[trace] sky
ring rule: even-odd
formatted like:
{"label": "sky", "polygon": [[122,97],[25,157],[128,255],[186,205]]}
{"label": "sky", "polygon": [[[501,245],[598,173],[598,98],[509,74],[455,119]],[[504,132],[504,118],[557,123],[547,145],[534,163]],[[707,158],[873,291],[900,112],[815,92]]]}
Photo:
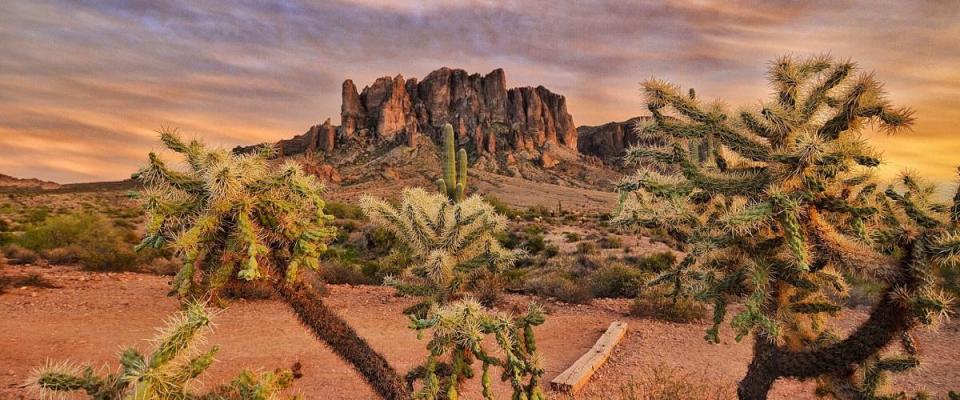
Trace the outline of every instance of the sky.
{"label": "sky", "polygon": [[600,124],[647,113],[638,84],[652,76],[697,89],[699,99],[722,99],[731,106],[756,106],[770,94],[765,77],[766,64],[777,56],[826,54],[855,60],[865,71],[875,71],[895,104],[914,107],[918,120],[913,130],[896,136],[866,134],[886,156],[882,174],[890,176],[903,169],[911,169],[940,182],[954,181],[960,158],[960,142],[953,130],[960,118],[960,1],[764,2],[485,1],[403,2],[393,0],[265,1],[152,0],[94,1],[5,1],[0,16],[0,173],[66,183],[126,179],[158,144],[156,129],[174,126],[213,145],[250,144],[290,137],[330,117],[338,123],[341,83],[349,77],[361,87],[381,76],[421,77],[442,66],[482,73],[504,67],[508,86],[542,85],[567,97],[569,110],[578,125]]}

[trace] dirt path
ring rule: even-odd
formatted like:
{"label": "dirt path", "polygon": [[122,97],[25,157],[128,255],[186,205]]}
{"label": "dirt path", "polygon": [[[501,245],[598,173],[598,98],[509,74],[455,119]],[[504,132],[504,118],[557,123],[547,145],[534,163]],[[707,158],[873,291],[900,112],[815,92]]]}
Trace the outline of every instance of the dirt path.
{"label": "dirt path", "polygon": [[[32,399],[36,396],[21,387],[33,368],[51,358],[115,367],[119,346],[130,345],[146,346],[144,339],[152,336],[163,319],[177,309],[174,299],[163,296],[168,287],[166,277],[133,273],[111,274],[83,273],[67,267],[16,267],[19,272],[38,271],[62,288],[50,289],[11,289],[0,295],[0,395],[3,399]],[[612,320],[627,319],[631,330],[615,354],[580,398],[617,398],[621,385],[655,371],[671,370],[703,376],[729,394],[738,378],[744,373],[750,351],[748,343],[709,345],[702,340],[705,325],[685,325],[625,318],[622,314],[628,304],[624,301],[599,300],[588,306],[571,306],[547,302],[548,322],[537,330],[539,346],[543,353],[548,382],[588,349]],[[304,377],[296,382],[294,389],[309,399],[371,399],[375,396],[354,371],[308,335],[282,303],[267,301],[235,301],[220,314],[208,343],[221,345],[218,361],[203,377],[204,384],[210,386],[225,381],[241,369],[287,367],[299,359],[303,364]],[[406,371],[424,358],[424,341],[418,341],[399,311],[411,304],[413,299],[394,297],[392,288],[333,286],[326,300],[401,371]],[[924,388],[939,395],[960,386],[960,323],[941,327],[940,335],[919,334],[925,356],[923,370],[898,379],[898,388],[909,390]],[[812,398],[810,383],[780,382],[772,399]],[[513,295],[507,308],[518,307],[531,299]],[[505,385],[500,385],[498,398],[508,398]],[[480,398],[475,388],[464,397],[468,399]],[[852,312],[856,318],[863,318],[863,310]]]}

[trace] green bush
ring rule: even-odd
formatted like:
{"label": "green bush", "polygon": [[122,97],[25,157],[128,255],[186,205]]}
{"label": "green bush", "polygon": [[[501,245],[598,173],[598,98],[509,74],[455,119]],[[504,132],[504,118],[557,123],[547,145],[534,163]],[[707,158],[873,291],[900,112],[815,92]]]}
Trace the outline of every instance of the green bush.
{"label": "green bush", "polygon": [[360,220],[364,219],[363,213],[359,206],[351,204],[326,200],[324,208],[324,212],[333,216],[338,219],[347,219]]}
{"label": "green bush", "polygon": [[640,271],[652,273],[660,273],[669,269],[676,263],[676,255],[671,252],[659,252],[641,256],[629,256],[624,258],[625,262],[638,268]]}
{"label": "green bush", "polygon": [[320,274],[325,283],[336,284],[364,285],[377,283],[374,279],[366,275],[357,264],[349,263],[342,263],[335,262],[326,264],[321,267]]}
{"label": "green bush", "polygon": [[564,232],[563,236],[564,235],[566,242],[573,243],[578,242],[581,240],[581,236],[576,232]]}
{"label": "green bush", "polygon": [[592,294],[589,287],[561,274],[554,273],[543,275],[529,279],[523,287],[526,292],[542,296],[551,297],[566,303],[580,304],[587,303],[592,299]]}
{"label": "green bush", "polygon": [[600,247],[604,249],[612,249],[622,247],[622,239],[618,237],[614,236],[603,236],[596,242]]}
{"label": "green bush", "polygon": [[544,256],[547,258],[551,258],[556,256],[560,254],[560,249],[557,245],[553,245],[551,244],[552,245],[547,245],[544,250]]}
{"label": "green bush", "polygon": [[483,197],[489,205],[490,204],[493,207],[495,212],[506,217],[510,219],[515,219],[521,215],[521,213],[512,207],[508,205],[498,198],[488,195]]}
{"label": "green bush", "polygon": [[602,267],[594,272],[590,277],[592,295],[596,298],[631,298],[637,296],[643,286],[645,279],[644,274],[630,267],[620,264],[615,264]]}
{"label": "green bush", "polygon": [[42,223],[27,231],[17,239],[17,243],[26,248],[36,252],[49,251],[61,248],[72,248],[76,250],[78,260],[86,269],[102,271],[116,271],[133,269],[138,261],[131,244],[124,241],[124,233],[103,217],[92,214],[70,214],[48,218]]}
{"label": "green bush", "polygon": [[594,254],[598,253],[599,251],[596,244],[592,242],[581,242],[577,244],[576,250],[577,254],[585,255]]}

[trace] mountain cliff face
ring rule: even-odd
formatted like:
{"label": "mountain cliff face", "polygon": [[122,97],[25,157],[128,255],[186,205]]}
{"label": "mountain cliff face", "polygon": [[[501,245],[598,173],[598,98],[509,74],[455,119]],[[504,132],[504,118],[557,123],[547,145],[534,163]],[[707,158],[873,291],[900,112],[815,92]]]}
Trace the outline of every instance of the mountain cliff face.
{"label": "mountain cliff face", "polygon": [[540,151],[546,146],[558,146],[573,150],[577,149],[577,133],[571,116],[567,110],[565,98],[542,87],[507,88],[504,70],[497,69],[484,76],[469,73],[459,69],[442,68],[432,72],[421,81],[400,76],[380,78],[359,93],[351,80],[345,81],[342,89],[341,134],[343,139],[368,136],[384,140],[401,140],[409,146],[421,137],[438,139],[439,129],[445,122],[454,125],[460,144],[479,154],[493,154],[500,150],[517,150]]}
{"label": "mountain cliff face", "polygon": [[612,122],[597,126],[581,126],[577,128],[579,138],[578,151],[583,154],[599,157],[604,163],[611,165],[622,165],[621,159],[626,149],[638,143],[638,138],[635,128],[638,124],[643,124],[651,120],[650,116],[642,116],[619,122]]}
{"label": "mountain cliff face", "polygon": [[[394,150],[412,150],[415,155],[422,146],[431,147],[440,142],[440,128],[447,123],[453,125],[459,146],[469,151],[471,164],[478,170],[543,182],[598,188],[618,179],[619,173],[608,166],[618,164],[624,149],[635,141],[631,120],[597,127],[576,127],[567,107],[566,98],[541,86],[508,88],[504,71],[499,68],[483,76],[445,67],[432,72],[422,79],[384,76],[361,89],[351,80],[343,81],[341,95],[340,126],[336,125],[329,119],[290,139],[281,140],[275,144],[280,157],[304,155],[313,172],[326,181],[347,184],[378,176],[379,172],[353,171],[359,164],[369,169],[382,163],[386,172],[403,175],[404,168],[393,168],[405,164]],[[238,152],[252,151],[256,146],[234,148]]]}

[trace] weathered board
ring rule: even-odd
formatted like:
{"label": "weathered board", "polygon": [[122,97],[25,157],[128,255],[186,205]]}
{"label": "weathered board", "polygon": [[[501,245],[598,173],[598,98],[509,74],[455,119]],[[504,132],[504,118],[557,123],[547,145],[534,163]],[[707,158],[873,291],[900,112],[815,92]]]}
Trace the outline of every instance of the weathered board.
{"label": "weathered board", "polygon": [[573,394],[579,391],[588,382],[591,377],[606,361],[610,356],[614,348],[624,336],[627,330],[627,323],[620,321],[614,321],[589,351],[584,354],[571,366],[552,380],[551,385],[555,390],[567,392]]}

